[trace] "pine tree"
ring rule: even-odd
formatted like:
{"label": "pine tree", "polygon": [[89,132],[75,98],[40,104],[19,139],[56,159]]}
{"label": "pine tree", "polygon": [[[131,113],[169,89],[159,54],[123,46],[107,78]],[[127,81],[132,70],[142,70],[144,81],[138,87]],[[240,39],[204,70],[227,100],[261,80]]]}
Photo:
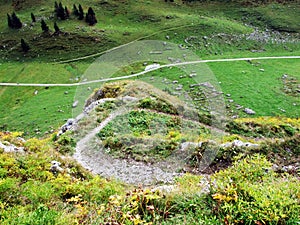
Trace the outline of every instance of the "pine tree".
{"label": "pine tree", "polygon": [[79,4],[78,10],[79,12],[78,18],[79,20],[83,20],[84,18],[84,12],[82,6]]}
{"label": "pine tree", "polygon": [[22,24],[20,20],[16,15],[14,11],[13,14],[11,16],[12,28],[16,29],[20,29],[22,26]]}
{"label": "pine tree", "polygon": [[65,12],[64,8],[61,2],[60,2],[57,9],[56,14],[56,16],[62,20],[65,20],[66,19]]}
{"label": "pine tree", "polygon": [[8,27],[13,28],[11,16],[8,14],[7,13],[7,17]]}
{"label": "pine tree", "polygon": [[21,39],[21,43],[22,51],[25,53],[27,53],[30,49],[29,45],[27,44],[23,38]]}
{"label": "pine tree", "polygon": [[44,32],[48,32],[49,30],[49,28],[43,19],[42,19],[41,23],[41,27]]}
{"label": "pine tree", "polygon": [[36,21],[35,15],[32,13],[31,14],[31,18],[33,23],[37,22]]}
{"label": "pine tree", "polygon": [[92,26],[93,25],[97,23],[97,20],[94,12],[92,8],[90,7],[89,6],[88,13],[86,15],[86,22],[90,25]]}
{"label": "pine tree", "polygon": [[54,24],[55,33],[59,33],[60,31],[60,30],[56,22]]}
{"label": "pine tree", "polygon": [[79,12],[75,4],[73,4],[73,13],[77,18],[79,16]]}
{"label": "pine tree", "polygon": [[57,14],[59,6],[58,5],[57,1],[55,1],[54,7],[54,9],[55,7],[54,12]]}
{"label": "pine tree", "polygon": [[64,9],[65,13],[65,17],[68,18],[70,17],[70,12],[67,7],[66,5],[65,7],[65,11]]}

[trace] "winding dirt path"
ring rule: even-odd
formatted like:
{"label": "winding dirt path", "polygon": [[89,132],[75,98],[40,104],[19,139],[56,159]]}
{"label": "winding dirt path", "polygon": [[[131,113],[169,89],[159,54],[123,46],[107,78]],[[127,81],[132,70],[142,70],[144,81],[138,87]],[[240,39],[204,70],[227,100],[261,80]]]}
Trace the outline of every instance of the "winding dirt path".
{"label": "winding dirt path", "polygon": [[77,141],[76,151],[73,157],[75,159],[85,168],[91,171],[92,173],[100,175],[107,178],[115,178],[123,182],[131,184],[152,185],[159,183],[166,183],[164,184],[172,183],[175,177],[181,174],[176,172],[177,166],[171,167],[165,162],[148,165],[142,162],[138,162],[130,160],[119,159],[115,159],[110,156],[103,151],[103,149],[95,150],[92,145],[92,142],[96,135],[98,133],[111,121],[119,115],[123,114],[127,111],[121,110],[120,111],[116,111],[110,114],[105,120],[100,123],[100,125],[91,131],[83,138],[78,142]]}
{"label": "winding dirt path", "polygon": [[300,56],[273,56],[271,57],[264,57],[242,58],[237,58],[221,59],[201,60],[176,63],[161,65],[149,70],[125,76],[95,80],[77,83],[61,84],[45,84],[39,83],[41,84],[29,83],[0,83],[0,86],[7,86],[38,87],[66,87],[79,86],[86,85],[94,83],[98,83],[112,81],[126,79],[140,76],[159,69],[168,67],[189,65],[194,64],[204,63],[223,62],[243,61],[252,60],[264,60],[285,59],[300,59]]}

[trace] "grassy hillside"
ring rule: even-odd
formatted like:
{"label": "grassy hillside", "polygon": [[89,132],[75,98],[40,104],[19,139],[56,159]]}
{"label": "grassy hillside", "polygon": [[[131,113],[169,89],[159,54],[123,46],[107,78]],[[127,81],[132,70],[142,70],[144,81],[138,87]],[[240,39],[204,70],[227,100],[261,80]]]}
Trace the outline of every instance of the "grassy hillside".
{"label": "grassy hillside", "polygon": [[[224,4],[215,2],[209,3],[197,3],[183,4],[179,1],[173,4],[159,1],[101,1],[95,4],[88,1],[80,1],[85,11],[92,5],[97,16],[98,23],[91,27],[71,16],[69,20],[63,21],[58,20],[53,16],[54,2],[19,1],[19,5],[15,7],[9,2],[3,0],[2,7],[0,30],[0,54],[1,58],[0,73],[1,82],[38,83],[70,83],[78,81],[93,59],[78,62],[61,64],[52,64],[53,61],[67,60],[100,52],[137,39],[148,39],[165,40],[183,45],[188,47],[202,58],[218,58],[247,57],[281,55],[299,55],[299,42],[298,25],[299,17],[297,3],[292,3],[285,5],[275,3],[253,7],[242,6],[235,3]],[[20,89],[9,87],[1,87],[1,95],[0,100],[2,105],[0,122],[2,129],[17,130],[25,130],[30,135],[34,135],[36,129],[41,130],[41,134],[49,131],[49,127],[55,127],[70,116],[71,108],[64,108],[64,113],[56,113],[58,106],[64,107],[72,105],[74,90],[60,88],[61,92],[69,91],[71,93],[61,98],[55,97],[51,98],[52,104],[48,103],[49,96],[61,96],[55,88],[44,89],[38,87],[38,96],[33,95],[36,88],[22,88],[22,96],[18,95]],[[256,72],[248,69],[249,63],[233,63],[226,64],[225,70],[223,64],[208,64],[223,84],[224,92],[232,93],[235,101],[253,108],[261,115],[276,115],[297,116],[297,108],[290,105],[294,103],[298,105],[297,100],[293,97],[282,95],[280,89],[279,72],[275,79],[274,69],[265,69],[264,77],[274,76],[273,80],[266,81],[276,84],[274,90],[266,87],[265,101],[261,102],[259,95],[254,92],[250,103],[247,98],[237,99],[235,87],[230,85],[232,77],[239,76],[241,85],[245,86],[249,85],[249,74]],[[11,13],[15,11],[23,23],[23,28],[19,30],[9,29],[6,23],[6,13]],[[282,74],[287,73],[298,79],[297,60],[293,62],[281,60]],[[290,27],[289,33],[263,33],[265,28],[281,30],[277,27]],[[27,41],[31,49],[25,54],[21,52],[20,41],[21,37]],[[39,21],[43,18],[50,28],[50,34],[44,34],[41,29]],[[54,34],[53,24],[56,20],[62,32],[59,36]],[[255,29],[244,24],[251,24],[258,27],[259,31],[255,36],[249,34]],[[68,7],[71,12],[73,3],[79,4],[79,2],[64,1],[63,5]],[[37,22],[31,25],[30,12],[35,14]],[[278,101],[270,104],[268,99],[274,99],[279,93]],[[36,124],[31,118],[38,118],[39,127],[30,124]],[[240,94],[245,96],[249,93],[249,88],[242,88],[246,93]],[[238,74],[244,71],[245,80]],[[36,100],[40,102],[39,106],[33,105]],[[52,119],[44,117],[50,113]],[[49,113],[43,113],[46,107]],[[287,112],[283,113],[278,108],[283,109]],[[47,124],[39,123],[47,120]],[[291,100],[283,101],[284,97]],[[260,39],[267,35],[266,39]],[[6,96],[10,96],[9,102]],[[294,66],[289,65],[294,62]],[[163,76],[173,76],[167,74]],[[24,118],[19,121],[19,117]]]}
{"label": "grassy hillside", "polygon": [[[0,224],[8,225],[15,224],[174,224],[268,224],[291,225],[300,224],[299,159],[300,147],[299,94],[299,59],[281,59],[232,61],[167,67],[124,81],[91,84],[80,86],[53,87],[49,84],[70,84],[97,79],[123,76],[143,71],[151,63],[167,64],[179,58],[184,62],[185,52],[190,52],[192,60],[274,56],[300,56],[300,1],[271,1],[261,4],[250,1],[182,1],[166,2],[162,0],[62,1],[71,12],[74,4],[81,4],[86,13],[90,6],[95,12],[98,22],[93,27],[71,15],[68,20],[59,20],[54,14],[54,1],[36,0],[0,0],[0,83],[40,83],[45,85],[40,87],[0,86]],[[115,69],[113,61],[139,56],[139,49],[133,47],[130,52],[114,51],[117,55],[100,67],[92,67],[98,57],[109,53],[113,48],[141,40],[158,40],[167,48],[163,51],[173,53],[164,42],[172,43],[175,54],[167,59],[159,58],[160,52],[151,51],[156,58],[144,58]],[[82,111],[82,107],[72,108],[73,103],[80,98],[88,98],[87,104],[97,100],[97,105],[70,131],[58,136],[59,127]],[[8,27],[6,14],[15,12],[23,24],[22,28],[17,30]],[[25,54],[21,47],[21,37],[28,43],[30,50]],[[47,33],[42,31],[40,22],[43,18],[51,30]],[[143,181],[127,183],[121,182],[132,177]],[[164,178],[167,173],[177,177],[171,182]],[[210,87],[206,81],[213,81],[213,92],[206,92]],[[245,114],[245,107],[255,111],[253,115]],[[210,158],[212,163],[202,171],[202,163],[207,164]],[[37,22],[31,23],[31,12],[35,15]],[[96,175],[84,169],[82,165],[101,175]],[[54,32],[55,21],[60,29],[59,33]],[[116,114],[120,108],[123,114]]]}
{"label": "grassy hillside", "polygon": [[[147,84],[125,81],[102,86],[103,97],[97,95],[98,89],[90,99],[104,100],[108,97],[114,97],[95,107],[77,126],[75,132],[68,132],[58,137],[54,134],[51,138],[23,140],[21,133],[0,133],[0,220],[1,224],[147,224],[223,224],[228,222],[232,224],[257,223],[294,224],[299,223],[299,168],[297,163],[299,159],[300,126],[299,119],[266,118],[238,119],[229,123],[225,133],[218,139],[211,134],[213,128],[190,118],[191,112],[186,109],[186,117],[179,114],[177,110],[183,106],[181,101]],[[134,185],[124,184],[113,178],[106,179],[96,176],[85,170],[71,157],[76,142],[84,137],[101,122],[120,107],[122,108],[122,97],[129,95],[139,99],[127,114],[121,115],[112,120],[97,134],[96,141],[92,140],[82,153],[97,159],[97,153],[103,144],[106,154],[114,158],[144,162],[150,165],[158,162],[165,163],[172,159],[169,169],[180,169],[185,172],[171,184],[161,184],[156,181],[150,186],[135,183]],[[197,168],[207,147],[218,152],[210,167],[206,168],[206,174],[199,174]],[[179,146],[187,142],[201,144],[201,146],[190,149],[184,153],[180,151]],[[236,146],[232,144],[226,147],[227,144],[238,140],[244,142],[248,141],[252,144],[258,144],[258,147]],[[13,152],[6,151],[9,146],[13,147]],[[178,160],[180,154],[185,154],[181,161]],[[92,152],[87,150],[92,145]],[[183,161],[186,168],[181,168]],[[134,172],[126,176],[134,176]],[[112,163],[113,158],[106,163]]]}

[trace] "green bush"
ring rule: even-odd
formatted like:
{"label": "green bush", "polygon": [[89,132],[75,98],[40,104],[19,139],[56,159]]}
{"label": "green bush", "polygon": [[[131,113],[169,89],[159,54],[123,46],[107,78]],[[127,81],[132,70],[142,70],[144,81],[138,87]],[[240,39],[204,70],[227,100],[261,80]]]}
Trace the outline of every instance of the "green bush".
{"label": "green bush", "polygon": [[74,139],[71,135],[71,132],[66,132],[59,137],[55,143],[58,151],[63,154],[70,153],[74,153],[76,145],[76,143]]}
{"label": "green bush", "polygon": [[6,215],[9,217],[5,219],[7,220],[3,220],[1,224],[6,225],[45,225],[60,224],[64,224],[58,222],[60,219],[61,215],[62,214],[54,210],[49,209],[48,207],[42,204],[35,209],[35,210],[30,212],[26,211],[21,211],[22,209],[21,210],[17,208],[16,208],[12,210],[10,215]]}
{"label": "green bush", "polygon": [[211,195],[215,202],[212,206],[215,208],[215,213],[221,221],[224,221],[228,224],[292,224],[299,220],[300,206],[300,188],[299,190],[300,181],[296,178],[286,174],[282,175],[278,174],[271,170],[271,163],[263,156],[257,154],[253,156],[244,158],[234,163],[232,167],[217,173],[212,177],[214,185],[212,186]]}
{"label": "green bush", "polygon": [[160,112],[167,113],[175,115],[178,115],[178,112],[176,108],[170,103],[169,103],[164,99],[160,99],[148,97],[141,100],[140,101],[138,106],[141,108],[146,109],[154,110]]}
{"label": "green bush", "polygon": [[46,203],[51,199],[54,197],[54,190],[49,182],[42,182],[31,180],[30,180],[21,185],[21,192],[22,196],[26,198],[26,201],[28,201],[33,205],[37,205],[41,203]]}

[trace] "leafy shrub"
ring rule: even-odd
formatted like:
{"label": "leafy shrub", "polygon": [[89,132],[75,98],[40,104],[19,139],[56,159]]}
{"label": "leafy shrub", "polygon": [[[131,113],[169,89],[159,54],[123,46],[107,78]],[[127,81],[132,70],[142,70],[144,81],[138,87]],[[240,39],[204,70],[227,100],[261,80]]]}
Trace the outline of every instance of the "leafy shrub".
{"label": "leafy shrub", "polygon": [[61,213],[55,210],[50,209],[46,206],[42,204],[41,204],[33,211],[29,212],[22,209],[15,208],[13,212],[12,210],[13,215],[11,215],[5,220],[3,220],[1,224],[6,225],[17,225],[21,224],[28,225],[42,225],[59,224],[63,225],[65,223],[61,223],[59,222],[63,219],[61,217]]}
{"label": "leafy shrub", "polygon": [[43,141],[36,138],[32,138],[32,139],[27,140],[25,144],[24,145],[26,151],[35,152],[43,151],[41,150],[44,149],[45,141],[44,139]]}
{"label": "leafy shrub", "polygon": [[47,182],[43,182],[31,180],[29,180],[21,186],[22,193],[21,193],[26,199],[26,201],[28,201],[33,205],[37,205],[40,203],[46,203],[50,200],[49,199],[53,198],[54,194],[54,190],[51,188],[51,184]]}
{"label": "leafy shrub", "polygon": [[271,117],[260,117],[258,118],[249,118],[237,119],[228,123],[226,130],[232,133],[237,134],[243,135],[249,137],[266,137],[270,138],[279,137],[288,137],[292,136],[298,132],[299,134],[300,128],[300,120],[298,119],[283,118]]}
{"label": "leafy shrub", "polygon": [[18,186],[19,188],[19,179],[15,178],[7,178],[5,179],[0,179],[0,202],[4,202],[6,204],[10,205],[18,203],[21,200],[17,198],[20,196],[19,195],[18,190],[19,192]]}
{"label": "leafy shrub", "polygon": [[74,153],[74,148],[76,147],[76,143],[74,139],[71,135],[71,132],[67,132],[58,137],[56,144],[55,142],[58,151],[63,154],[70,153]]}
{"label": "leafy shrub", "polygon": [[300,192],[298,188],[300,184],[299,180],[288,175],[279,175],[271,170],[271,163],[263,156],[257,154],[251,157],[247,157],[235,162],[232,167],[217,173],[212,178],[215,185],[212,186],[211,195],[215,202],[211,207],[215,207],[215,213],[220,220],[228,224],[282,224],[291,223],[297,221],[300,210]]}
{"label": "leafy shrub", "polygon": [[102,222],[111,224],[153,224],[146,221],[156,221],[157,218],[159,218],[159,210],[157,206],[158,202],[162,197],[158,192],[154,192],[147,189],[135,189],[130,191],[124,195],[114,195],[110,196],[108,204],[103,204],[98,211],[99,216],[102,218]]}
{"label": "leafy shrub", "polygon": [[138,106],[141,108],[145,109],[149,109],[154,110],[160,112],[167,113],[175,115],[178,115],[178,112],[176,108],[170,103],[169,103],[164,99],[147,97],[141,100],[140,101]]}

